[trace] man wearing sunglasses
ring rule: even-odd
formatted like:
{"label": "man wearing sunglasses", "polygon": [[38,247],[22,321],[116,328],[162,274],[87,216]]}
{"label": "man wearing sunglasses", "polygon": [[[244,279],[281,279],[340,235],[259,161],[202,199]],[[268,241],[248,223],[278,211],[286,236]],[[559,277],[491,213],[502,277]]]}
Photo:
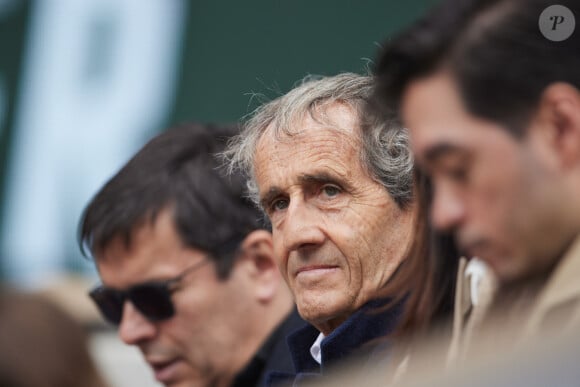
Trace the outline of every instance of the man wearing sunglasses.
{"label": "man wearing sunglasses", "polygon": [[271,233],[263,224],[260,214],[244,196],[245,181],[239,176],[225,176],[215,155],[223,150],[228,139],[237,132],[237,128],[194,125],[170,129],[153,139],[140,151],[99,191],[86,208],[80,223],[79,240],[83,249],[89,249],[94,258],[102,283],[91,291],[90,295],[106,320],[117,326],[120,338],[127,344],[137,346],[153,370],[156,379],[167,386],[260,386],[267,371],[291,371],[292,366],[285,342],[286,333],[304,324],[293,310],[293,300],[277,269],[274,259]]}

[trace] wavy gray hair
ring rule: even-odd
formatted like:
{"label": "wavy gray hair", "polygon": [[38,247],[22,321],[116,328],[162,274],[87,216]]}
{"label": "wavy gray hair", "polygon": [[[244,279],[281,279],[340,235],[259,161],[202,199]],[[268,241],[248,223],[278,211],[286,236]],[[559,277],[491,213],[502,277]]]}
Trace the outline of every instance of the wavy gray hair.
{"label": "wavy gray hair", "polygon": [[368,104],[373,95],[374,81],[372,77],[349,73],[345,73],[328,77],[307,77],[296,87],[286,94],[257,108],[245,123],[241,133],[231,139],[226,150],[222,155],[227,163],[230,172],[240,170],[248,179],[248,195],[259,206],[259,193],[255,178],[254,163],[256,147],[269,126],[278,139],[282,134],[291,136],[300,130],[292,129],[292,124],[298,122],[307,114],[319,122],[325,118],[320,114],[323,107],[336,102],[342,103],[354,109],[358,116],[361,129],[361,162],[372,178],[384,186],[399,207],[403,208],[413,200],[413,160],[409,145],[408,133],[396,118],[379,117],[372,113]]}

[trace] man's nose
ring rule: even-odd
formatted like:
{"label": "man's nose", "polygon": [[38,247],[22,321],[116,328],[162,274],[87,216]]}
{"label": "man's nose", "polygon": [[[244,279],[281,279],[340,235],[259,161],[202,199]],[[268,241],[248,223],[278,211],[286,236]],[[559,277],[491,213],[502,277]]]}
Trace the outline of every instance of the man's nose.
{"label": "man's nose", "polygon": [[148,320],[147,318],[140,313],[130,301],[125,301],[123,308],[122,319],[118,329],[118,334],[122,341],[129,345],[137,345],[154,337],[156,333],[156,325]]}
{"label": "man's nose", "polygon": [[284,239],[283,244],[287,252],[298,250],[307,247],[313,247],[322,244],[325,239],[325,235],[321,227],[321,215],[314,206],[310,205],[302,199],[295,199],[290,202],[283,225],[284,228],[282,233]]}
{"label": "man's nose", "polygon": [[451,187],[443,186],[436,186],[431,210],[432,222],[435,227],[436,228],[441,231],[453,231],[463,220],[465,216],[465,203],[460,197],[458,193],[454,192]]}

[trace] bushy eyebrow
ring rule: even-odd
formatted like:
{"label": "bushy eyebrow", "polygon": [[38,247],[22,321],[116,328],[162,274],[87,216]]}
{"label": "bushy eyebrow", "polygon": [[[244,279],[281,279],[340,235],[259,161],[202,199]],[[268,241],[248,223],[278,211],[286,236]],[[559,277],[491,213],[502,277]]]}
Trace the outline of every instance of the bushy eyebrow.
{"label": "bushy eyebrow", "polygon": [[345,179],[341,179],[334,175],[330,174],[326,172],[319,172],[312,174],[304,174],[300,175],[298,179],[299,183],[304,184],[324,184],[333,183],[342,186],[346,184]]}
{"label": "bushy eyebrow", "polygon": [[443,157],[450,155],[466,155],[466,151],[456,145],[449,143],[444,142],[435,145],[427,149],[424,154],[424,160],[429,163],[435,163]]}

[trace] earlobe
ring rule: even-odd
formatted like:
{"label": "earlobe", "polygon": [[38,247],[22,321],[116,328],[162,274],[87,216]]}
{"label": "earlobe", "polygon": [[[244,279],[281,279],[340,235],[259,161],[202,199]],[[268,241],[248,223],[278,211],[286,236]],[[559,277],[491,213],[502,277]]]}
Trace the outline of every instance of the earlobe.
{"label": "earlobe", "polygon": [[555,83],[546,88],[542,96],[540,103],[540,112],[543,136],[548,142],[558,160],[561,167],[566,168],[573,168],[580,164],[580,91],[571,85],[564,83]]}

